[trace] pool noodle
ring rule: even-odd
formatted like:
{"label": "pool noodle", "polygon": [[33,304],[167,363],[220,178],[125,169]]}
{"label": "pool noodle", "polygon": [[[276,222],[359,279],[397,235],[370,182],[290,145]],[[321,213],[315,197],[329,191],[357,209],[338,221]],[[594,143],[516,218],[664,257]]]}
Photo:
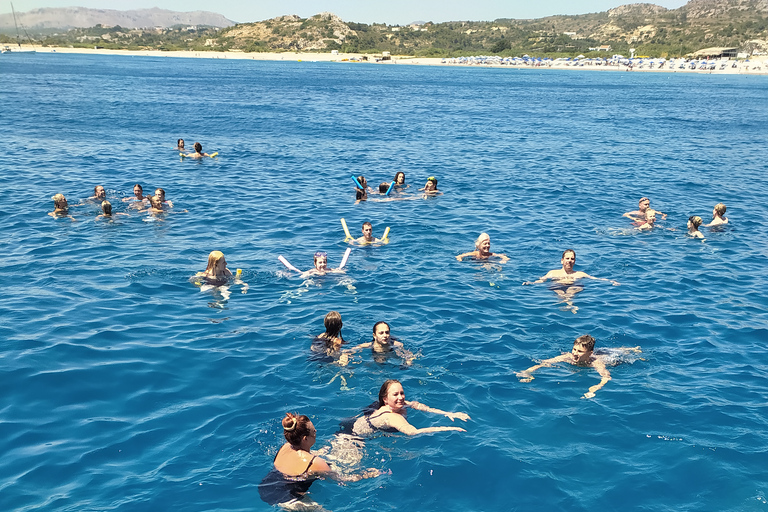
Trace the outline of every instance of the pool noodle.
{"label": "pool noodle", "polygon": [[382,240],[386,240],[388,239],[388,235],[390,231],[390,227],[388,225],[388,228],[387,226],[383,235]]}
{"label": "pool noodle", "polygon": [[347,248],[344,254],[343,258],[339,267],[339,270],[343,268],[346,264],[350,254],[352,250],[351,248]]}
{"label": "pool noodle", "polygon": [[389,195],[392,189],[396,183],[395,181],[392,181],[385,195]]}
{"label": "pool noodle", "polygon": [[341,218],[340,220],[346,236],[345,241],[345,242],[349,239],[353,239],[348,229],[348,227],[344,218]]}
{"label": "pool noodle", "polygon": [[208,155],[212,158],[216,157],[218,154],[218,152],[215,152],[215,153]]}
{"label": "pool noodle", "polygon": [[296,271],[297,272],[301,272],[301,271],[288,262],[282,255],[278,255],[278,260],[282,263],[290,270]]}
{"label": "pool noodle", "polygon": [[364,190],[364,188],[360,183],[357,178],[353,175],[352,174],[352,178],[359,189]]}

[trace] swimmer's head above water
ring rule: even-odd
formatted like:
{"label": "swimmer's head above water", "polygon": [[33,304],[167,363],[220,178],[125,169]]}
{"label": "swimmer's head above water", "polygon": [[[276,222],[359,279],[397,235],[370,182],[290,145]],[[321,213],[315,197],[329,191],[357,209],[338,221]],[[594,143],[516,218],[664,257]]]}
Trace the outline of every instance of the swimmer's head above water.
{"label": "swimmer's head above water", "polygon": [[184,149],[185,147],[184,139],[180,138],[177,141],[177,145],[178,149]]}
{"label": "swimmer's head above water", "polygon": [[194,148],[197,153],[202,153],[202,147],[201,143],[197,142],[194,143]]}
{"label": "swimmer's head above water", "polygon": [[405,176],[404,172],[400,171],[395,174],[394,180],[396,184],[397,185],[401,185],[405,184]]}
{"label": "swimmer's head above water", "polygon": [[575,339],[572,350],[573,364],[581,364],[589,362],[593,352],[595,344],[595,339],[589,335],[583,335]]}
{"label": "swimmer's head above water", "polygon": [[698,229],[699,227],[703,222],[702,218],[699,216],[691,216],[688,220],[688,229]]}
{"label": "swimmer's head above water", "polygon": [[58,193],[51,197],[54,202],[54,206],[55,210],[64,210],[68,208],[68,204],[66,199],[64,195],[60,193]]}
{"label": "swimmer's head above water", "polygon": [[108,216],[112,215],[112,206],[110,202],[105,200],[101,203],[101,207],[104,215]]}
{"label": "swimmer's head above water", "polygon": [[323,251],[317,251],[314,255],[314,265],[317,270],[322,271],[327,270],[327,253]]}
{"label": "swimmer's head above water", "polygon": [[424,189],[426,191],[434,191],[438,190],[437,186],[438,184],[438,180],[433,176],[432,176],[427,179]]}
{"label": "swimmer's head above water", "polygon": [[480,252],[481,254],[490,252],[490,236],[486,233],[481,233],[475,242],[475,246],[476,250]]}
{"label": "swimmer's head above water", "polygon": [[576,255],[575,250],[571,249],[567,249],[562,253],[561,262],[565,270],[568,271],[572,270],[575,264],[576,259]]}
{"label": "swimmer's head above water", "polygon": [[384,194],[388,191],[391,183],[386,182],[382,182],[379,186],[379,193]]}
{"label": "swimmer's head above water", "polygon": [[221,251],[215,250],[210,253],[208,259],[207,265],[205,273],[210,275],[217,276],[224,275],[226,271],[227,265],[224,255]]}
{"label": "swimmer's head above water", "polygon": [[102,200],[106,198],[106,193],[104,187],[100,185],[94,187],[94,197],[98,199],[102,199]]}
{"label": "swimmer's head above water", "polygon": [[718,203],[714,208],[713,213],[713,217],[714,215],[715,214],[721,217],[726,214],[726,205],[723,203]]}
{"label": "swimmer's head above water", "polygon": [[294,413],[287,413],[282,421],[283,433],[286,440],[292,447],[299,447],[305,438],[312,438],[317,435],[310,420],[307,416]]}
{"label": "swimmer's head above water", "polygon": [[325,316],[324,321],[324,325],[326,329],[326,337],[339,337],[343,326],[342,317],[338,311],[331,311]]}
{"label": "swimmer's head above water", "polygon": [[388,403],[388,396],[390,388],[394,385],[400,385],[402,388],[402,384],[398,380],[394,379],[389,379],[384,382],[379,391],[378,396],[378,401],[379,407],[386,405],[391,405]]}

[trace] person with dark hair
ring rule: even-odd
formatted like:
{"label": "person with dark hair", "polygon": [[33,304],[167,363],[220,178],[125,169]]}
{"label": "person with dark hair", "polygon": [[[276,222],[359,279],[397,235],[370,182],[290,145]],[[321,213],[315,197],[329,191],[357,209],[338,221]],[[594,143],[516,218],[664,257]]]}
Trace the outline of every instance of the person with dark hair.
{"label": "person with dark hair", "polygon": [[408,187],[410,185],[406,185],[405,180],[405,176],[404,172],[400,171],[398,171],[395,175],[394,179],[395,185],[394,185],[396,189],[404,189]]}
{"label": "person with dark hair", "polygon": [[705,238],[699,229],[699,226],[701,226],[703,221],[700,216],[690,216],[687,223],[688,234],[694,238],[703,239]]}
{"label": "person with dark hair", "polygon": [[594,354],[595,339],[589,335],[584,335],[576,338],[571,352],[562,354],[556,357],[544,360],[540,363],[516,374],[520,381],[526,383],[534,379],[532,373],[541,367],[549,367],[560,362],[566,362],[578,366],[594,368],[601,377],[600,383],[590,387],[582,398],[591,398],[595,396],[595,392],[602,388],[612,378],[606,367],[608,363],[616,364],[620,363],[619,356],[631,353],[641,353],[640,347],[623,347],[612,349],[608,353]]}
{"label": "person with dark hair", "polygon": [[96,201],[100,203],[106,199],[106,193],[104,187],[100,185],[98,185],[94,187],[94,194],[93,196],[89,198],[89,200]]}
{"label": "person with dark hair", "polygon": [[125,202],[142,202],[146,199],[148,200],[149,196],[144,197],[143,192],[143,187],[138,183],[134,185],[133,190],[134,196],[125,198],[122,200]]}
{"label": "person with dark hair", "polygon": [[185,144],[184,139],[180,138],[177,141],[177,146],[175,149],[179,151],[185,151]]}
{"label": "person with dark hair", "polygon": [[341,331],[343,326],[342,317],[338,311],[332,311],[325,315],[324,322],[325,332],[316,337],[312,346],[312,350],[316,352],[322,352],[326,355],[332,357],[340,354],[341,345],[345,343]]}
{"label": "person with dark hair", "polygon": [[438,185],[438,181],[433,175],[427,179],[424,188],[418,190],[425,192],[423,196],[425,199],[430,196],[434,196],[443,193],[438,190],[437,185]]}
{"label": "person with dark hair", "polygon": [[199,159],[205,157],[213,156],[202,151],[202,146],[200,142],[195,142],[193,148],[194,146],[195,153],[189,153],[182,155],[185,157]]}
{"label": "person with dark hair", "polygon": [[367,182],[364,176],[361,175],[357,177],[356,182],[360,185],[355,187],[356,193],[356,204],[362,201],[366,201],[368,198],[368,191],[369,187],[367,186]]}
{"label": "person with dark hair", "polygon": [[390,432],[399,432],[409,435],[449,431],[465,432],[466,430],[456,426],[416,428],[407,421],[407,411],[410,409],[444,415],[453,421],[457,418],[466,421],[471,419],[468,414],[462,412],[452,413],[429,407],[419,402],[406,400],[402,384],[398,380],[391,379],[384,382],[379,391],[378,400],[366,409],[366,413],[355,421],[352,430],[355,435],[371,435],[377,431]]}
{"label": "person with dark hair", "polygon": [[312,454],[310,450],[316,441],[317,431],[307,416],[287,412],[281,423],[286,442],[278,451],[273,462],[273,468],[257,487],[262,500],[272,505],[291,506],[300,502],[305,505],[314,504],[305,496],[314,481],[320,478],[331,478],[339,481],[352,482],[381,475],[381,471],[374,469],[369,469],[359,474],[343,475],[336,472],[321,458]]}

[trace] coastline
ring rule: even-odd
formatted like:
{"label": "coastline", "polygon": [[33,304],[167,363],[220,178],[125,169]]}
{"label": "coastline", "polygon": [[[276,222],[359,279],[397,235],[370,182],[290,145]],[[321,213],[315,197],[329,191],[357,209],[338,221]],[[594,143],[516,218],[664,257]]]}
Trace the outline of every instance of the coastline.
{"label": "coastline", "polygon": [[[273,61],[328,62],[348,62],[361,64],[445,66],[460,67],[483,67],[544,70],[551,69],[603,71],[670,73],[763,75],[768,74],[768,56],[747,61],[737,61],[736,68],[729,66],[725,69],[705,70],[644,68],[636,67],[630,70],[624,65],[599,66],[595,65],[569,66],[562,62],[558,62],[537,66],[521,64],[473,63],[460,63],[450,62],[451,59],[405,56],[392,56],[392,61],[361,60],[365,57],[372,59],[371,55],[359,53],[337,53],[272,52],[208,51],[201,52],[193,51],[126,50],[59,47],[35,47],[37,53],[69,53],[97,55],[111,55],[186,58]],[[34,49],[29,45],[22,45],[23,49]]]}

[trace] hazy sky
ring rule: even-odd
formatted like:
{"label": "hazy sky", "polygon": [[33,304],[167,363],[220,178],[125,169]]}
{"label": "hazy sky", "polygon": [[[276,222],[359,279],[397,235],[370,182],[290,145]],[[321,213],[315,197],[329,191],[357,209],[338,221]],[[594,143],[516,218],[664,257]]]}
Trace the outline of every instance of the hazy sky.
{"label": "hazy sky", "polygon": [[[414,21],[429,21],[438,22],[464,20],[477,21],[493,20],[499,18],[536,18],[560,14],[580,14],[603,11],[625,4],[634,3],[639,0],[401,0],[215,0],[13,0],[14,8],[20,12],[46,7],[68,7],[77,6],[93,8],[124,10],[156,7],[177,11],[207,10],[221,14],[234,21],[241,22],[259,21],[287,14],[295,14],[305,18],[324,11],[332,12],[348,22],[400,24],[404,25]],[[671,9],[681,7],[687,0],[660,0],[652,3]],[[10,12],[10,5],[4,1],[0,1],[0,13]]]}

